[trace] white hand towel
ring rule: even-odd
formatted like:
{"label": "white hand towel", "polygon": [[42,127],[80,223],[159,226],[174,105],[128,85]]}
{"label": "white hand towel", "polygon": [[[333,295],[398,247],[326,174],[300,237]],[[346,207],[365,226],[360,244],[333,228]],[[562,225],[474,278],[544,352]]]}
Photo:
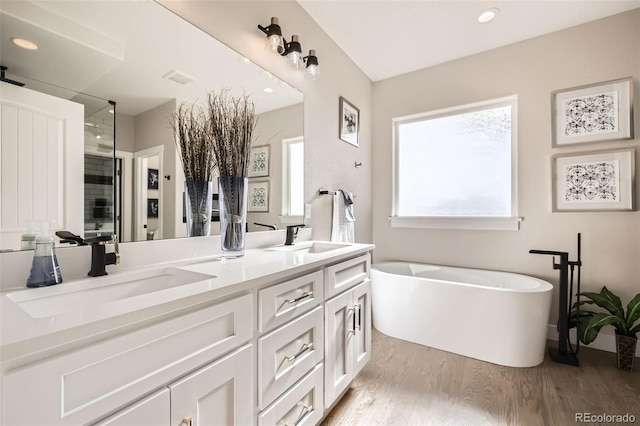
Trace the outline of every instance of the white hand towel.
{"label": "white hand towel", "polygon": [[331,241],[336,242],[340,242],[355,243],[355,218],[353,206],[353,196],[350,192],[339,190],[333,197],[333,205],[332,226]]}

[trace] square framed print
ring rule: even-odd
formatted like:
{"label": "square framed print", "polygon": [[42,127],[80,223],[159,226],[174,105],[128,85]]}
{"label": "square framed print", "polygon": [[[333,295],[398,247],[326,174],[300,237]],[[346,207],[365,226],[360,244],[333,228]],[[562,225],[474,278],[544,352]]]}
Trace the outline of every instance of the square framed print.
{"label": "square framed print", "polygon": [[359,146],[359,109],[357,108],[343,97],[339,97],[339,135],[340,139],[357,147]]}
{"label": "square framed print", "polygon": [[552,156],[552,166],[553,198],[552,211],[557,212],[606,211],[631,211],[635,209],[635,149],[618,150],[560,155]]}
{"label": "square framed print", "polygon": [[270,181],[257,181],[248,183],[248,201],[247,212],[269,212]]}
{"label": "square framed print", "polygon": [[150,218],[158,218],[159,216],[159,200],[156,198],[149,198],[147,201],[147,217]]}
{"label": "square framed print", "polygon": [[556,147],[616,140],[633,139],[633,78],[628,78],[615,80],[556,91],[552,92],[552,146]]}
{"label": "square framed print", "polygon": [[152,189],[157,190],[159,187],[159,170],[150,168],[148,170],[148,189]]}
{"label": "square framed print", "polygon": [[270,145],[262,145],[260,146],[256,146],[251,148],[249,164],[248,177],[264,177],[269,176],[270,149]]}

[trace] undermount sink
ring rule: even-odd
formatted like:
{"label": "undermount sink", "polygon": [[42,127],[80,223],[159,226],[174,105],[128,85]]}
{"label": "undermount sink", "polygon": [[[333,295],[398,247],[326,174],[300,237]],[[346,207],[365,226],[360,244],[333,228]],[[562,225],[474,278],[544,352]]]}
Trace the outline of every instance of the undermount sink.
{"label": "undermount sink", "polygon": [[137,271],[121,273],[93,278],[89,278],[42,288],[21,290],[9,293],[6,296],[33,318],[43,318],[80,310],[84,310],[108,303],[162,291],[188,284],[216,278],[211,275],[168,267],[144,271]]}
{"label": "undermount sink", "polygon": [[272,250],[281,251],[291,252],[296,253],[304,253],[314,254],[323,253],[335,250],[344,248],[350,246],[350,244],[346,244],[326,242],[304,242],[291,245],[285,245],[272,248]]}

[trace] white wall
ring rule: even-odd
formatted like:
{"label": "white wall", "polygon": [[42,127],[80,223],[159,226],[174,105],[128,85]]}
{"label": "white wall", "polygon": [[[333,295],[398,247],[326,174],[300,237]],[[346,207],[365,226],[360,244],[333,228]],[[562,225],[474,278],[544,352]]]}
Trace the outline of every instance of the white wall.
{"label": "white wall", "polygon": [[[556,154],[640,146],[640,140],[610,142],[555,149],[551,149],[551,128],[550,93],[555,90],[630,76],[634,76],[636,107],[640,94],[640,9],[626,13],[405,75],[375,83],[373,87],[374,198],[373,207],[373,229],[376,261],[395,259],[521,272],[557,282],[557,271],[552,271],[551,258],[527,254],[529,249],[544,249],[570,252],[572,261],[576,256],[576,234],[581,231],[583,238],[583,290],[598,291],[605,284],[627,301],[640,290],[640,212],[582,213],[551,213],[551,155]],[[424,230],[391,228],[388,218],[391,212],[392,118],[442,108],[505,96],[518,94],[518,192],[519,215],[525,218],[520,231],[480,231]],[[640,115],[636,110],[635,119],[636,135],[640,133]],[[551,323],[556,321],[557,304],[553,303]],[[640,150],[636,150],[636,162],[640,162]],[[635,198],[640,199],[638,185]]]}
{"label": "white wall", "polygon": [[[205,31],[304,93],[305,187],[305,201],[312,203],[312,223],[315,239],[330,239],[331,207],[331,197],[316,195],[319,189],[347,189],[356,194],[355,206],[356,216],[356,241],[361,242],[370,242],[372,238],[371,209],[372,174],[371,117],[371,81],[360,70],[295,1],[193,1],[157,0],[163,5],[174,11]],[[291,69],[284,59],[264,49],[265,36],[257,27],[258,23],[266,27],[272,16],[278,16],[285,35],[298,34],[304,50],[316,49],[322,74],[321,80],[305,80],[302,72]],[[338,96],[344,96],[360,109],[361,119],[360,147],[356,148],[338,139]],[[357,169],[353,166],[356,161],[362,162],[363,166]]]}

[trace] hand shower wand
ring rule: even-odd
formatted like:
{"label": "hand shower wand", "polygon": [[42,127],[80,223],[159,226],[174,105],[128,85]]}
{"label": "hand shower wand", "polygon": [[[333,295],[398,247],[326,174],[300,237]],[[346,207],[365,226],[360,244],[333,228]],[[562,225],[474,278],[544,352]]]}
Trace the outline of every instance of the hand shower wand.
{"label": "hand shower wand", "polygon": [[[558,348],[549,348],[548,353],[553,361],[570,365],[579,366],[579,361],[572,349],[569,353],[567,347],[569,340],[569,310],[572,308],[569,305],[569,267],[571,267],[572,279],[574,267],[578,266],[578,294],[580,285],[581,249],[581,234],[578,232],[578,259],[575,261],[569,261],[569,254],[566,252],[543,250],[530,250],[529,253],[554,256],[553,261],[553,270],[559,270],[560,275],[559,284],[559,308],[558,331],[559,335]],[[560,262],[556,264],[555,255],[560,257]],[[573,281],[570,286],[573,287]]]}

